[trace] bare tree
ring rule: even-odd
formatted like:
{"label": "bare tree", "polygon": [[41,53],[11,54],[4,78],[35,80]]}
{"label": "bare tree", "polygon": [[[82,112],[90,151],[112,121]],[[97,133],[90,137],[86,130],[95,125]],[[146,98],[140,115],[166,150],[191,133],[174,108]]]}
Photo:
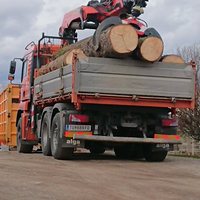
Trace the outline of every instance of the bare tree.
{"label": "bare tree", "polygon": [[178,114],[179,119],[180,123],[179,131],[181,134],[189,136],[194,139],[198,141],[200,141],[200,84],[199,80],[200,80],[199,76],[200,62],[200,45],[192,45],[194,46],[190,46],[181,48],[180,47],[177,51],[180,56],[188,63],[192,61],[194,61],[196,64],[196,89],[195,106],[194,110],[184,109],[179,111]]}

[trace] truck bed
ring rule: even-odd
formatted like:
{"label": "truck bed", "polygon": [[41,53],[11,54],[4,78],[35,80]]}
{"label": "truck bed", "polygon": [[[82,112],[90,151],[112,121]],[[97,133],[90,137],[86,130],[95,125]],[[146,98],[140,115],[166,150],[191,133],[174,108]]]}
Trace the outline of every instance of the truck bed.
{"label": "truck bed", "polygon": [[97,99],[102,96],[119,97],[132,97],[132,100],[138,101],[137,97],[143,99],[149,98],[156,100],[164,99],[168,101],[175,102],[180,100],[188,103],[184,106],[186,107],[192,106],[195,89],[195,73],[190,65],[184,64],[153,63],[147,63],[139,61],[123,59],[97,58],[90,57],[90,58],[77,61],[74,65],[64,67],[39,77],[35,80],[34,91],[35,92],[34,99],[35,102],[64,95],[70,95],[74,93],[78,95],[92,96]]}

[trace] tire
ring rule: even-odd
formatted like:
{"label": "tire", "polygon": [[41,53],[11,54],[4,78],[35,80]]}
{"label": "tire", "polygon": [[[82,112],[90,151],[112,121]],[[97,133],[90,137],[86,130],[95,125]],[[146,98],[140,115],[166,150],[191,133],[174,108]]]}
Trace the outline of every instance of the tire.
{"label": "tire", "polygon": [[[143,144],[137,143],[127,143],[125,144],[123,143],[119,145],[114,147],[114,151],[116,156],[117,157],[121,159],[139,159],[144,158],[143,151]],[[114,136],[121,137],[121,136],[126,137],[135,137],[138,135],[132,135],[133,129],[129,128],[125,128],[119,127],[117,131],[114,132]]]}
{"label": "tire", "polygon": [[135,144],[131,144],[133,145],[131,154],[131,158],[134,159],[140,159],[144,158],[143,144],[139,143],[133,143]]}
{"label": "tire", "polygon": [[60,159],[62,160],[67,159],[71,159],[73,154],[74,149],[72,148],[63,148],[62,145],[62,138],[59,136],[64,134],[62,132],[61,134],[62,128],[62,118],[60,114],[61,113],[57,113],[54,117],[53,119],[51,133],[51,150],[52,154],[55,159]]}
{"label": "tire", "polygon": [[146,161],[151,162],[160,162],[164,161],[166,157],[168,152],[164,150],[152,151],[153,146],[151,145],[147,145],[149,146],[145,147],[144,154],[144,158],[145,156]]}
{"label": "tire", "polygon": [[115,146],[114,149],[115,154],[117,158],[122,159],[134,159],[136,157],[135,154],[135,149],[134,144],[123,144],[119,146]]}
{"label": "tire", "polygon": [[118,146],[114,147],[114,150],[116,157],[123,159],[139,159],[144,158],[143,149],[141,145],[137,144],[123,144],[122,146]]}
{"label": "tire", "polygon": [[45,113],[44,117],[43,118],[41,130],[41,142],[43,155],[47,156],[51,156],[52,155],[51,152],[51,143],[49,135],[50,135],[50,126],[48,117],[48,113]]}
{"label": "tire", "polygon": [[23,144],[22,137],[22,118],[20,118],[17,125],[17,151],[20,153],[31,153],[33,149],[33,145]]}
{"label": "tire", "polygon": [[102,154],[105,152],[105,148],[101,145],[98,143],[92,143],[89,148],[91,154],[95,155]]}

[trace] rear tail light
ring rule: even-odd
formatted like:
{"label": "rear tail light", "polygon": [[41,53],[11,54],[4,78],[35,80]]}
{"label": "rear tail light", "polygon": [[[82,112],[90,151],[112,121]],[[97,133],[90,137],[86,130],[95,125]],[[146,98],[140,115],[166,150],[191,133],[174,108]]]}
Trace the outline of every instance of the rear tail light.
{"label": "rear tail light", "polygon": [[178,127],[179,125],[179,121],[176,119],[163,119],[162,122],[162,126],[165,127]]}
{"label": "rear tail light", "polygon": [[80,115],[70,114],[69,117],[69,122],[73,122],[84,123],[88,123],[89,121],[89,117],[86,115]]}

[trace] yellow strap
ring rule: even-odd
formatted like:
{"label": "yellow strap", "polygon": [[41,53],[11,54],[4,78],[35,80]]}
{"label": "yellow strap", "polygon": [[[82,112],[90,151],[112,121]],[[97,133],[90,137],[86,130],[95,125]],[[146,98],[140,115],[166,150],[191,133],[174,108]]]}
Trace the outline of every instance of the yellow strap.
{"label": "yellow strap", "polygon": [[134,7],[134,9],[139,11],[141,11],[139,12],[143,14],[144,12],[143,8],[139,7]]}

